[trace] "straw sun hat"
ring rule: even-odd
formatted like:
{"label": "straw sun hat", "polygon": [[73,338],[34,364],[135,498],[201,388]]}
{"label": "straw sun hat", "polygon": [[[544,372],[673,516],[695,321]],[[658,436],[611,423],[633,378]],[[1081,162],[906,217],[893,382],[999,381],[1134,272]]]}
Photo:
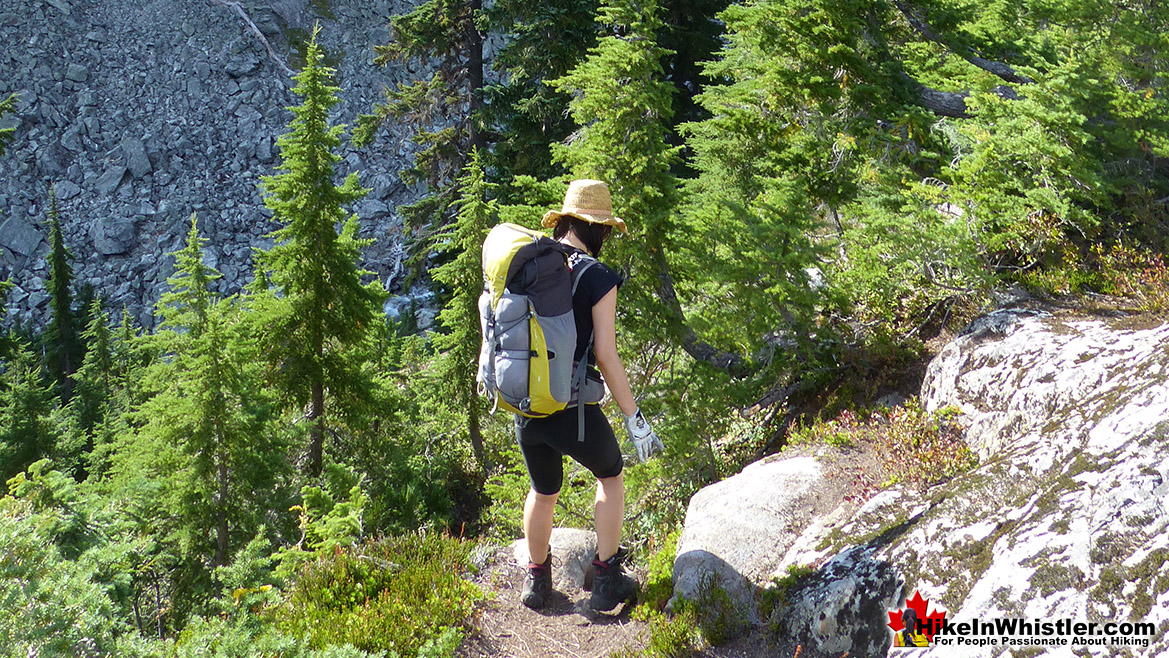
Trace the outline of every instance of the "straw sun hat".
{"label": "straw sun hat", "polygon": [[582,179],[572,181],[569,185],[560,211],[549,211],[543,217],[542,226],[546,228],[554,228],[562,216],[569,215],[593,223],[612,226],[622,233],[628,232],[625,222],[613,214],[611,198],[607,184],[597,180]]}

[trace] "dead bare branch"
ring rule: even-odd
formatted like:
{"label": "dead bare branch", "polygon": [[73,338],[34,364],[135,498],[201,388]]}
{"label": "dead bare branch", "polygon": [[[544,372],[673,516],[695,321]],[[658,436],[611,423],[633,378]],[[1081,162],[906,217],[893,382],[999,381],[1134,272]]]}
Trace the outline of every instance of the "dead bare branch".
{"label": "dead bare branch", "polygon": [[231,0],[207,0],[213,5],[225,7],[232,9],[238,14],[245,25],[261,43],[264,47],[271,60],[289,77],[296,75],[296,72],[289,68],[277,54],[269,41],[247,14],[246,10],[238,2]]}

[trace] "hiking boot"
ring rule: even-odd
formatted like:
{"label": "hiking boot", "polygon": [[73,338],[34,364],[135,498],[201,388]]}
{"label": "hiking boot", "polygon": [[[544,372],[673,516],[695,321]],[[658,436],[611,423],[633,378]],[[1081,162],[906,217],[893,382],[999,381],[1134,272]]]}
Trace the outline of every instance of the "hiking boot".
{"label": "hiking boot", "polygon": [[627,556],[627,551],[621,547],[616,554],[602,562],[596,554],[593,561],[594,575],[593,586],[589,604],[594,610],[603,611],[611,611],[619,604],[631,599],[636,595],[637,585],[635,580],[624,573],[621,564]]}
{"label": "hiking boot", "polygon": [[553,589],[551,573],[552,559],[551,550],[543,564],[538,564],[530,561],[528,567],[521,599],[523,604],[532,609],[540,608],[547,602],[551,595]]}

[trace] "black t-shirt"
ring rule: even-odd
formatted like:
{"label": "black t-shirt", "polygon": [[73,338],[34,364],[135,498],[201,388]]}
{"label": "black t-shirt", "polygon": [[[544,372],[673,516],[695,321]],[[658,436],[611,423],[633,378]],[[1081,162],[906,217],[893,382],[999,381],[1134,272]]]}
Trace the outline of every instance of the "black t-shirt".
{"label": "black t-shirt", "polygon": [[[582,275],[573,298],[573,307],[578,336],[574,360],[578,361],[583,358],[593,333],[592,308],[608,293],[623,282],[622,276],[603,263],[597,262],[584,271]],[[588,262],[586,252],[574,249],[569,258],[569,267],[575,269],[581,262]],[[589,350],[588,358],[591,365],[595,365],[596,360],[594,352]]]}

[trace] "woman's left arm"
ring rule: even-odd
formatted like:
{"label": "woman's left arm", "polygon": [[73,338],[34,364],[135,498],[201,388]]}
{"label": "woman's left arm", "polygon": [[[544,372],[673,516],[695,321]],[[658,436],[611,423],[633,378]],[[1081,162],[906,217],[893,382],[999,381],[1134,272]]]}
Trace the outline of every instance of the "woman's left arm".
{"label": "woman's left arm", "polygon": [[625,416],[632,416],[639,409],[630,386],[627,373],[617,352],[615,322],[617,295],[616,285],[592,307],[592,316],[594,328],[594,349],[598,366],[611,394]]}

